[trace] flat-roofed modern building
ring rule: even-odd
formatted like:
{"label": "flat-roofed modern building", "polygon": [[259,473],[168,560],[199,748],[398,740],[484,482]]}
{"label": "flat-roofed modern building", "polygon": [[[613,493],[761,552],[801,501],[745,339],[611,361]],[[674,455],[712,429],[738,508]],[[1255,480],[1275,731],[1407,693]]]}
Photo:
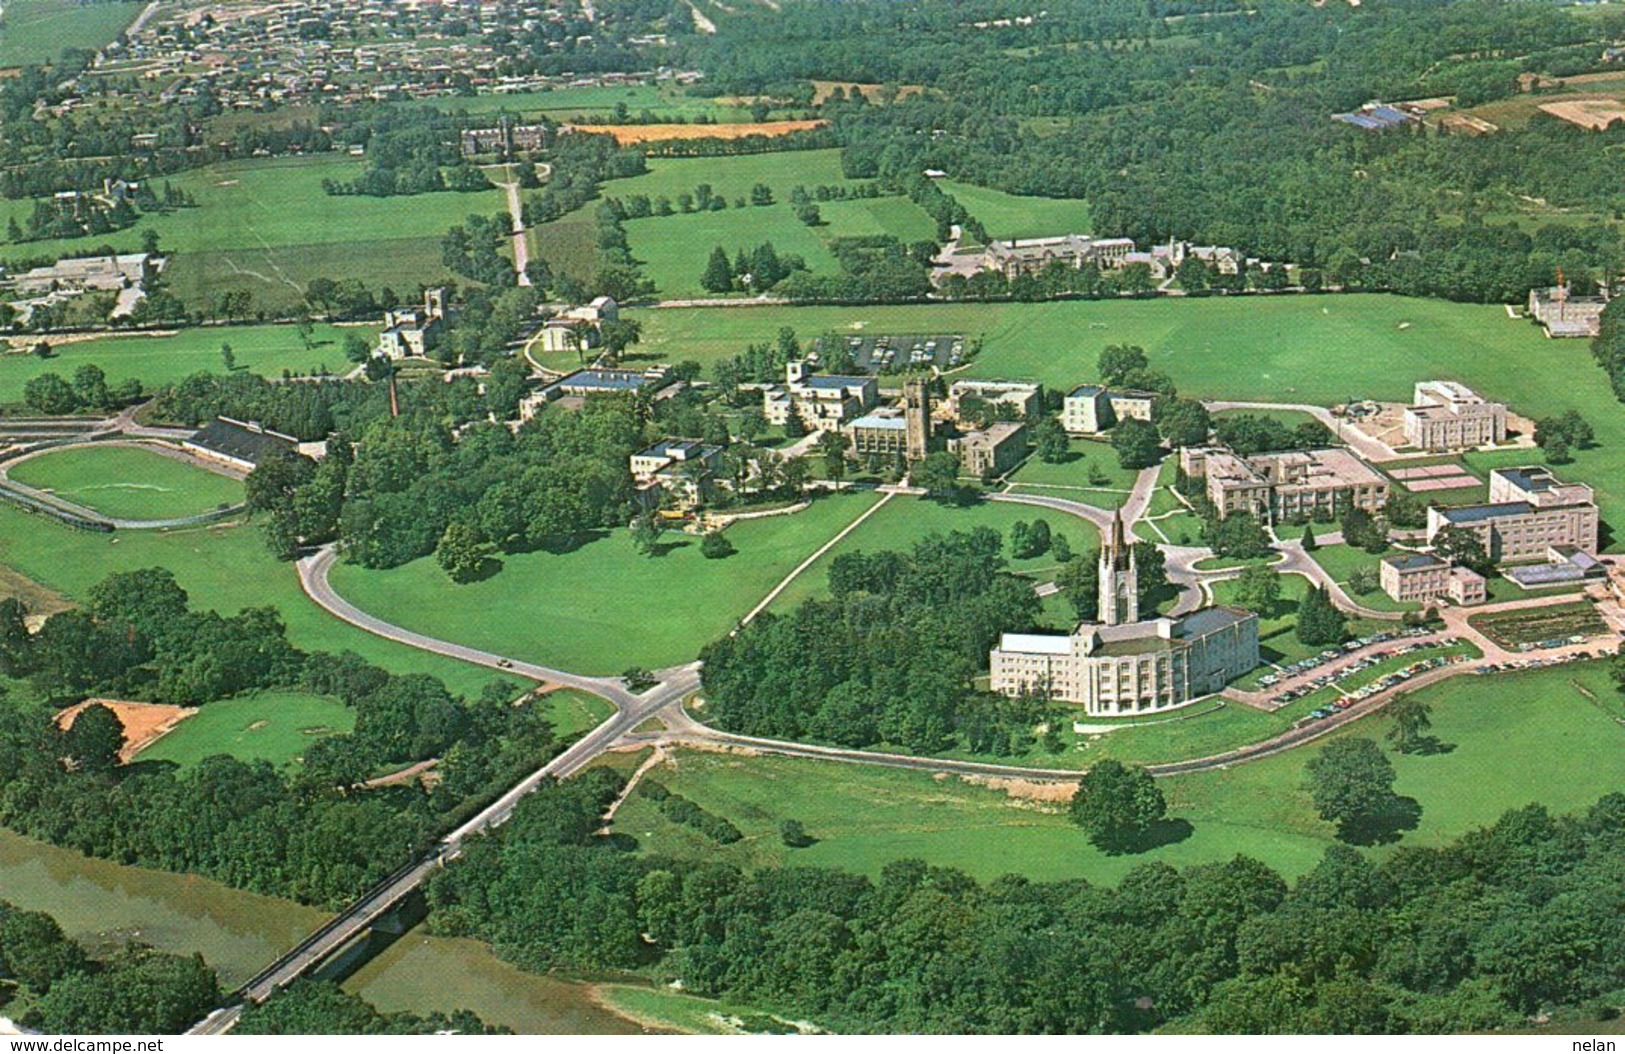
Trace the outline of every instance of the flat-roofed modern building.
{"label": "flat-roofed modern building", "polygon": [[1112,390],[1100,385],[1086,384],[1074,388],[1063,400],[1061,423],[1064,430],[1071,435],[1095,435],[1108,430],[1121,420],[1128,418],[1150,421],[1156,393],[1130,390]]}
{"label": "flat-roofed modern building", "polygon": [[883,409],[851,421],[845,430],[851,442],[850,453],[854,458],[863,458],[873,455],[885,457],[906,456],[908,447],[907,423],[901,412],[895,409]]}
{"label": "flat-roofed modern building", "polygon": [[1385,505],[1391,488],[1388,480],[1348,449],[1339,447],[1270,453],[1242,457],[1224,448],[1181,448],[1179,465],[1188,478],[1204,480],[1206,495],[1221,517],[1244,511],[1269,522],[1324,516],[1336,517],[1351,507],[1375,513]]}
{"label": "flat-roofed modern building", "polygon": [[713,490],[716,469],[723,447],[703,443],[698,440],[669,437],[629,457],[629,469],[636,482],[641,485],[656,484],[666,492],[675,496],[681,504],[690,505],[706,500]]}
{"label": "flat-roofed modern building", "polygon": [[1259,661],[1258,616],[1237,608],[1213,607],[1179,618],[1139,619],[1136,566],[1132,548],[1125,543],[1121,519],[1115,517],[1112,534],[1100,557],[1099,622],[1080,624],[1071,635],[1006,633],[990,655],[991,690],[1008,695],[1042,691],[1057,700],[1079,705],[1091,716],[1115,716],[1171,710],[1222,689],[1226,683],[1256,667]]}
{"label": "flat-roofed modern building", "polygon": [[1584,484],[1560,482],[1544,465],[1492,470],[1490,477],[1489,504],[1428,509],[1428,540],[1446,527],[1466,528],[1476,533],[1489,556],[1497,562],[1543,560],[1551,547],[1568,546],[1591,555],[1597,552],[1600,520],[1592,488]]}
{"label": "flat-roofed modern building", "polygon": [[794,413],[807,428],[818,431],[839,431],[878,403],[878,383],[874,377],[808,374],[804,362],[790,362],[786,368],[786,385],[769,387],[764,392],[764,415],[769,424],[784,425]]}
{"label": "flat-roofed modern building", "polygon": [[1404,415],[1404,435],[1408,444],[1419,449],[1438,452],[1460,451],[1505,442],[1507,435],[1507,409],[1505,404],[1487,401],[1466,386],[1450,381],[1426,381],[1415,384],[1412,405],[1406,408]]}
{"label": "flat-roofed modern building", "polygon": [[1432,554],[1415,552],[1402,552],[1386,555],[1380,562],[1380,583],[1385,593],[1395,601],[1427,603],[1443,597],[1463,606],[1481,603],[1487,598],[1487,585],[1484,577],[1465,567],[1454,567]]}

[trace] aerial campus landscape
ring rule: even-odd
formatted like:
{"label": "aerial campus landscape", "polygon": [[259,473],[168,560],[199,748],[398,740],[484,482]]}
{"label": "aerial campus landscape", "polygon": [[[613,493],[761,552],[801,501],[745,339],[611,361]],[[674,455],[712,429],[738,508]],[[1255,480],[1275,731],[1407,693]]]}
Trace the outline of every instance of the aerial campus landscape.
{"label": "aerial campus landscape", "polygon": [[1573,1050],[1613,1050],[1625,996],[1625,381],[1625,10],[1564,0],[942,0],[0,0],[0,1034],[1452,1034],[1575,1037]]}

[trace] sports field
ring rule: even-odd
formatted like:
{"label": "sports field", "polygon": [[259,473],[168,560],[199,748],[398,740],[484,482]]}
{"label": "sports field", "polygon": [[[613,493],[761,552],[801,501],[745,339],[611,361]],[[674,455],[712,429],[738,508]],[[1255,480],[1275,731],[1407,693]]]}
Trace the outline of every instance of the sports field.
{"label": "sports field", "polygon": [[1089,204],[1082,199],[1060,199],[1014,195],[992,189],[950,180],[940,180],[938,186],[964,206],[970,215],[982,223],[992,238],[1001,239],[1031,238],[1069,234],[1092,234]]}
{"label": "sports field", "polygon": [[299,692],[271,691],[208,703],[138,754],[139,761],[166,760],[187,768],[213,755],[227,754],[244,761],[266,760],[277,766],[295,763],[310,744],[326,736],[353,731],[355,713],[336,699]]}
{"label": "sports field", "polygon": [[906,551],[929,533],[968,532],[982,526],[997,530],[1005,540],[1005,555],[1010,570],[1042,581],[1051,580],[1058,565],[1052,553],[1025,560],[1009,559],[1008,543],[1012,523],[1045,519],[1054,535],[1064,536],[1074,553],[1086,553],[1100,544],[1094,526],[1079,518],[1043,508],[1007,503],[986,502],[966,507],[951,506],[921,498],[902,496],[894,498],[795,579],[774,601],[773,610],[783,613],[809,597],[827,597],[828,570],[834,558],[849,551]]}
{"label": "sports field", "polygon": [[611,531],[569,553],[536,552],[502,557],[504,568],[485,581],[453,586],[431,557],[385,572],[340,563],[332,571],[331,582],[340,594],[365,611],[411,629],[504,655],[581,673],[614,674],[634,665],[654,668],[691,661],[705,644],[725,633],[795,567],[878,499],[873,493],[827,496],[801,513],[738,523],[726,531],[738,553],[723,560],[705,560],[697,537],[669,531],[661,540],[662,554],[650,558],[637,553],[626,530]]}
{"label": "sports field", "polygon": [[69,598],[82,598],[90,587],[110,573],[154,567],[170,568],[195,605],[229,614],[254,606],[273,606],[281,612],[293,644],[307,651],[354,651],[366,659],[397,673],[428,673],[442,678],[454,692],[474,696],[499,672],[445,658],[385,640],[341,622],[311,602],[301,590],[294,567],[271,558],[258,528],[221,526],[169,532],[117,532],[111,535],[75,530],[48,519],[0,505],[0,563]]}
{"label": "sports field", "polygon": [[237,368],[269,377],[279,377],[284,369],[297,374],[311,374],[324,369],[341,374],[354,366],[345,359],[340,345],[347,334],[359,334],[371,343],[377,335],[377,326],[331,326],[319,324],[314,327],[311,346],[307,351],[292,325],[271,325],[191,328],[164,334],[105,336],[90,340],[55,343],[52,356],[46,360],[21,350],[0,356],[0,403],[21,403],[26,382],[41,373],[54,372],[67,379],[79,365],[94,364],[103,370],[111,386],[131,378],[139,379],[149,391],[199,372],[225,373],[220,346],[230,344]]}
{"label": "sports field", "polygon": [[179,519],[243,501],[244,489],[240,482],[142,447],[126,445],[88,445],[63,449],[21,462],[10,469],[9,475],[20,483],[55,494],[114,519],[141,520]]}
{"label": "sports field", "polygon": [[67,48],[94,50],[114,40],[139,14],[143,5],[139,0],[108,0],[98,3],[83,3],[78,0],[5,0],[0,18],[0,68],[54,61]]}
{"label": "sports field", "polygon": [[803,336],[825,332],[961,332],[986,344],[965,375],[1035,380],[1060,389],[1095,378],[1095,361],[1104,345],[1137,344],[1147,349],[1153,367],[1168,371],[1183,393],[1200,397],[1338,404],[1354,396],[1405,402],[1416,379],[1455,378],[1533,418],[1576,409],[1595,426],[1599,446],[1579,453],[1560,473],[1594,485],[1606,520],[1625,519],[1625,417],[1583,340],[1548,340],[1526,321],[1509,319],[1501,307],[1367,294],[1350,295],[1216,298],[1029,304],[755,308],[750,310],[663,309],[636,313],[644,327],[639,360],[714,362],[789,325]]}
{"label": "sports field", "polygon": [[[908,856],[962,869],[985,881],[1013,871],[1037,880],[1076,878],[1113,883],[1129,869],[1150,859],[1180,866],[1251,855],[1293,877],[1311,867],[1334,838],[1333,826],[1315,817],[1303,785],[1303,767],[1319,744],[1230,769],[1161,781],[1172,819],[1192,824],[1189,836],[1143,854],[1112,857],[1097,852],[1054,803],[1011,799],[1003,793],[950,777],[797,759],[681,753],[676,766],[653,773],[664,784],[736,824],[747,837],[724,847],[663,819],[647,799],[633,796],[616,816],[615,829],[638,839],[642,850],[757,866],[792,864],[839,866],[874,876],[889,861]],[[1433,707],[1433,732],[1453,749],[1430,757],[1390,755],[1398,772],[1397,790],[1422,805],[1420,826],[1402,835],[1399,845],[1438,845],[1529,801],[1545,802],[1555,813],[1582,809],[1625,781],[1625,732],[1612,714],[1582,693],[1613,697],[1606,667],[1596,664],[1485,678],[1463,676],[1423,692]],[[784,819],[799,819],[818,844],[798,851],[784,847],[777,830]],[[1347,734],[1382,739],[1388,723],[1381,715],[1357,722]]]}

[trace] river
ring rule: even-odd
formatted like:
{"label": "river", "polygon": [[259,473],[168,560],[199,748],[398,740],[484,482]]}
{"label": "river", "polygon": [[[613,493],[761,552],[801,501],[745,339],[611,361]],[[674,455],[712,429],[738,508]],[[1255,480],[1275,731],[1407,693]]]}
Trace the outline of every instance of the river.
{"label": "river", "polygon": [[[289,901],[239,891],[210,880],[114,864],[41,843],[0,829],[0,899],[54,916],[69,935],[100,951],[129,938],[175,954],[199,953],[220,975],[224,987],[235,987],[323,922],[325,914]],[[413,930],[359,971],[344,986],[385,1010],[471,1010],[488,1022],[522,1033],[637,1034],[639,1026],[594,1004],[584,986],[524,972],[498,959],[481,942],[428,936]]]}

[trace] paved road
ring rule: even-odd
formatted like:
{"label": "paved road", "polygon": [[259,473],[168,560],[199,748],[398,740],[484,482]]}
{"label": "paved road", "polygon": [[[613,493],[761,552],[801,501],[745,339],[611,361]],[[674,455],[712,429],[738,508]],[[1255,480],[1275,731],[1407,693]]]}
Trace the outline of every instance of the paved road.
{"label": "paved road", "polygon": [[529,260],[529,245],[523,218],[518,181],[499,184],[505,191],[511,220],[511,235],[517,279],[517,285],[530,287],[531,282],[526,271]]}

